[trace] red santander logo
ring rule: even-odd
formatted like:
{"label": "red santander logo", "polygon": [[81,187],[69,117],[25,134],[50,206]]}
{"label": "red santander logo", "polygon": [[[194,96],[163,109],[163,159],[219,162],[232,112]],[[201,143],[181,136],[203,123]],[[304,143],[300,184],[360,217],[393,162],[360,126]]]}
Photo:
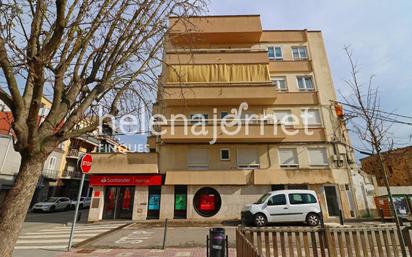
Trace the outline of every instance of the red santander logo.
{"label": "red santander logo", "polygon": [[88,173],[90,171],[92,163],[92,155],[90,154],[86,154],[81,157],[79,166],[81,171],[84,173]]}

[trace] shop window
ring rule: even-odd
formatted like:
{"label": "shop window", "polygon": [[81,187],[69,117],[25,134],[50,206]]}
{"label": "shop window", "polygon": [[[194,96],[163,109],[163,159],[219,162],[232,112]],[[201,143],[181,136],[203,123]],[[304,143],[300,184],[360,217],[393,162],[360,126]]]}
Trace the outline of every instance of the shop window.
{"label": "shop window", "polygon": [[148,206],[147,219],[159,219],[160,211],[160,205],[161,187],[159,186],[149,186]]}
{"label": "shop window", "polygon": [[193,204],[196,212],[200,215],[204,217],[211,217],[217,214],[219,211],[221,207],[221,199],[220,194],[214,189],[209,187],[206,187],[199,189],[196,193],[193,200]]}
{"label": "shop window", "polygon": [[186,219],[187,217],[187,186],[183,185],[176,185],[175,188],[175,193],[174,212],[174,218],[177,219]]}

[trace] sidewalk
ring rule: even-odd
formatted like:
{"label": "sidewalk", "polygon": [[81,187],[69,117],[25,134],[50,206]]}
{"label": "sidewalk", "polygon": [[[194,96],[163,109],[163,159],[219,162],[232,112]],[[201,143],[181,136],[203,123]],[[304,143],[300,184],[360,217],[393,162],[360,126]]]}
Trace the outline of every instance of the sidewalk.
{"label": "sidewalk", "polygon": [[[206,248],[171,248],[169,249],[162,250],[156,249],[94,249],[82,249],[74,250],[69,253],[63,253],[56,256],[57,257],[87,257],[91,256],[96,257],[206,257]],[[229,257],[236,257],[236,250],[230,247],[229,252]]]}

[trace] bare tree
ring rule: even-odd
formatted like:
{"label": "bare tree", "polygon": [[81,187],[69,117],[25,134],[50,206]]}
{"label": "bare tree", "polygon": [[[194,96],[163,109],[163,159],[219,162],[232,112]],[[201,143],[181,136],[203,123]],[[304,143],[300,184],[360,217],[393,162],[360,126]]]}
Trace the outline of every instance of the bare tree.
{"label": "bare tree", "polygon": [[343,96],[345,103],[343,103],[348,110],[348,114],[353,129],[357,136],[363,141],[364,145],[369,151],[367,154],[376,156],[381,174],[388,193],[391,208],[398,230],[401,246],[403,256],[406,256],[405,242],[400,225],[400,221],[394,203],[389,184],[387,172],[387,168],[385,164],[385,156],[383,152],[393,149],[393,141],[391,136],[390,129],[394,122],[393,113],[384,111],[381,106],[378,87],[374,87],[374,76],[371,76],[367,84],[363,84],[360,80],[360,72],[359,65],[354,61],[352,51],[348,45],[344,49],[350,62],[351,74],[351,78],[345,82],[349,86],[351,93],[349,96]]}
{"label": "bare tree", "polygon": [[[26,214],[44,162],[47,157],[60,142],[95,130],[99,123],[99,109],[103,110],[103,114],[111,114],[117,116],[127,113],[133,113],[137,107],[137,102],[146,100],[148,96],[156,90],[157,77],[161,67],[161,53],[165,35],[173,26],[168,27],[167,20],[169,16],[177,16],[183,21],[189,16],[202,12],[205,7],[205,0],[45,0],[29,1],[2,0],[0,4],[0,73],[1,84],[0,98],[11,110],[13,118],[12,128],[16,138],[14,148],[22,155],[21,165],[14,186],[8,193],[0,211],[0,257],[10,257]],[[41,123],[38,118],[41,102],[43,96],[49,97],[53,102],[49,113]]]}

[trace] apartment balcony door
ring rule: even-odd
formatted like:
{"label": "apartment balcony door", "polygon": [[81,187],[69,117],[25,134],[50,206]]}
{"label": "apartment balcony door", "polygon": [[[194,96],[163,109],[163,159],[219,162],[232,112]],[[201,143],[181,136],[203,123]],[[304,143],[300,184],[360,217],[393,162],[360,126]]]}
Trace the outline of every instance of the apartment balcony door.
{"label": "apartment balcony door", "polygon": [[104,207],[103,218],[106,219],[114,219],[112,220],[121,219],[132,219],[133,205],[134,198],[134,194],[135,186],[109,186],[106,187]]}

